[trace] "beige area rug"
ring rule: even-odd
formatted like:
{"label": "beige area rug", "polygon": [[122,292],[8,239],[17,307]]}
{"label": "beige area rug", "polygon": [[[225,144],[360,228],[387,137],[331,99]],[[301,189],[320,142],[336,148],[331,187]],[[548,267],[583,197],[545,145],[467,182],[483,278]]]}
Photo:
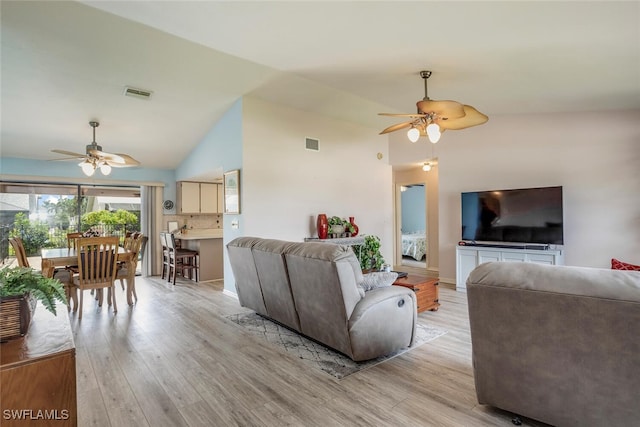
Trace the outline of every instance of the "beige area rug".
{"label": "beige area rug", "polygon": [[253,335],[274,345],[282,351],[299,358],[306,364],[339,379],[371,367],[418,347],[447,333],[447,331],[437,328],[418,323],[416,329],[416,337],[414,345],[391,354],[367,361],[361,362],[355,362],[348,357],[325,346],[309,339],[289,329],[267,319],[253,312],[229,315],[225,317],[248,331]]}

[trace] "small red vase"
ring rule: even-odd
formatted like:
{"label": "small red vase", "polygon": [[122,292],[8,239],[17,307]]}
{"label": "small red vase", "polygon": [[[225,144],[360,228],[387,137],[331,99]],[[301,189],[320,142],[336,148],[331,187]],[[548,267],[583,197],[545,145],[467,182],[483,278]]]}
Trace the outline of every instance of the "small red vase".
{"label": "small red vase", "polygon": [[318,238],[321,239],[326,239],[328,235],[328,228],[329,228],[327,219],[326,214],[319,214],[317,218],[317,230]]}
{"label": "small red vase", "polygon": [[359,227],[355,224],[354,219],[354,217],[349,217],[349,221],[351,225],[352,225],[354,230],[351,234],[351,237],[355,237],[358,235],[359,231]]}

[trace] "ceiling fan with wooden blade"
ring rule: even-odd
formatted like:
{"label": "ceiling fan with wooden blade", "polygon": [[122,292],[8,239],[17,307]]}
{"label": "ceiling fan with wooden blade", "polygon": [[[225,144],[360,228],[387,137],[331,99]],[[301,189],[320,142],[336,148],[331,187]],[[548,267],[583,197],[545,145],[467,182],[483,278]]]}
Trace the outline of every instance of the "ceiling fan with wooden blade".
{"label": "ceiling fan with wooden blade", "polygon": [[97,144],[95,136],[95,129],[99,126],[99,122],[90,120],[89,124],[93,129],[93,140],[90,144],[86,145],[86,150],[85,154],[76,153],[64,150],[54,149],[50,151],[62,155],[69,156],[64,158],[52,159],[53,161],[62,160],[67,160],[82,159],[79,165],[87,176],[91,176],[98,167],[104,175],[108,175],[111,171],[111,167],[132,167],[140,165],[140,162],[127,154],[117,153],[110,153],[102,151],[102,146]]}
{"label": "ceiling fan with wooden blade", "polygon": [[488,121],[488,117],[473,107],[449,100],[439,101],[432,100],[428,97],[427,82],[432,73],[431,71],[421,71],[420,74],[424,81],[425,89],[425,97],[416,103],[417,109],[417,114],[406,114],[378,113],[381,115],[395,117],[406,117],[411,119],[388,127],[379,133],[384,134],[403,129],[409,128],[407,135],[412,142],[416,142],[420,136],[427,136],[432,143],[437,143],[443,131],[448,130],[458,130],[482,124]]}

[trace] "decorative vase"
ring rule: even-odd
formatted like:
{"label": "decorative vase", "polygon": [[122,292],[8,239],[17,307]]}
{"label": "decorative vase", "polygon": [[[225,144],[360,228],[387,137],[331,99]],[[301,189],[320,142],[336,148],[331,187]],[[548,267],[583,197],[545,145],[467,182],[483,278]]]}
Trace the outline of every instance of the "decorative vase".
{"label": "decorative vase", "polygon": [[321,239],[326,239],[328,235],[328,228],[329,230],[328,221],[326,215],[327,214],[319,214],[317,218],[317,230],[318,238]]}
{"label": "decorative vase", "polygon": [[358,235],[359,231],[359,227],[355,224],[354,219],[354,217],[349,217],[349,221],[352,226],[354,231],[352,232],[351,233],[351,237],[355,237]]}

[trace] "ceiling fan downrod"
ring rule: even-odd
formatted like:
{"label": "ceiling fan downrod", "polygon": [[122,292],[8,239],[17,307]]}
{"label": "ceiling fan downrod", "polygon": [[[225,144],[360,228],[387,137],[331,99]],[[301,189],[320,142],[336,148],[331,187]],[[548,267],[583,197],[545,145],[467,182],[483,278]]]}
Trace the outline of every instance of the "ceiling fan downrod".
{"label": "ceiling fan downrod", "polygon": [[424,71],[420,71],[420,75],[423,79],[424,81],[425,93],[425,98],[424,96],[423,100],[426,101],[430,100],[428,96],[428,88],[427,81],[429,77],[430,77],[432,73],[431,71],[423,70]]}
{"label": "ceiling fan downrod", "polygon": [[90,157],[96,157],[89,153],[89,150],[93,150],[102,151],[102,147],[97,144],[96,139],[95,132],[96,134],[96,127],[100,126],[99,125],[99,122],[95,121],[90,121],[89,124],[93,129],[93,141],[86,147],[87,153]]}

